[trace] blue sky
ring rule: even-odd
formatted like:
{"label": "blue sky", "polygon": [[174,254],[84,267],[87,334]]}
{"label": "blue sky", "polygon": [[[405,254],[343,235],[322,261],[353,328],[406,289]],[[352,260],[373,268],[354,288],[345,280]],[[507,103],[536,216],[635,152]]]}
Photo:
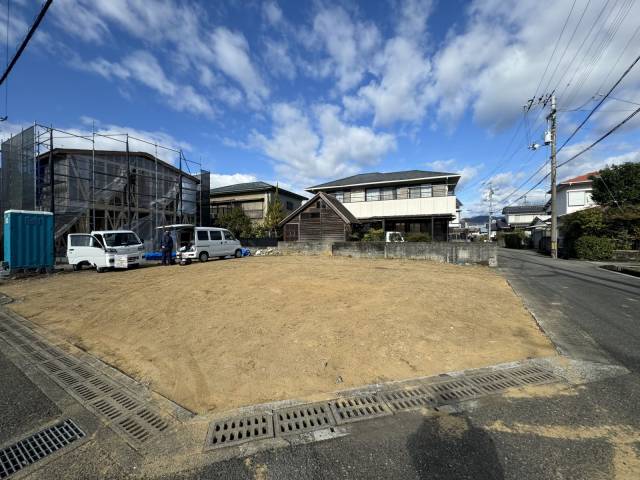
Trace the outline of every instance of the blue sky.
{"label": "blue sky", "polygon": [[[556,89],[559,105],[559,139],[561,143],[586,113],[595,103],[593,96],[606,91],[637,55],[640,36],[636,19],[640,17],[640,5],[624,0],[597,1],[391,0],[356,2],[297,2],[273,1],[181,2],[174,0],[55,0],[47,17],[9,78],[8,121],[0,125],[2,138],[35,121],[75,132],[124,132],[186,151],[185,155],[211,171],[214,186],[258,179],[282,184],[297,191],[320,182],[361,172],[425,169],[463,173],[459,194],[468,215],[486,211],[486,180],[491,178],[499,205],[515,200],[548,172],[545,167],[525,185],[519,187],[548,157],[547,148],[529,151],[526,143],[541,142],[545,112],[535,106],[524,120],[522,106],[529,97]],[[634,69],[615,92],[616,100],[609,100],[560,154],[560,161],[579,151],[637,107],[627,102],[640,102],[640,74]],[[639,159],[637,116],[629,125],[560,171],[561,179],[614,163]],[[13,52],[38,10],[40,2],[12,0],[8,49]],[[544,200],[547,180],[527,195],[528,202]],[[1,37],[5,39],[6,2],[0,4]],[[60,138],[55,145],[83,147],[77,140]],[[106,141],[102,148],[120,148],[119,143]],[[132,149],[150,148],[132,143]]]}

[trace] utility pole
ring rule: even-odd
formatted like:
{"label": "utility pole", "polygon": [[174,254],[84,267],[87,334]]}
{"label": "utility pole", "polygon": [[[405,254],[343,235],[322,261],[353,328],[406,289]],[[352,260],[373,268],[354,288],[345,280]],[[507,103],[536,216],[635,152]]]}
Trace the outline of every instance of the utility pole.
{"label": "utility pole", "polygon": [[491,240],[491,228],[492,220],[493,208],[492,199],[494,192],[492,188],[492,184],[493,183],[489,182],[489,193],[488,191],[489,199],[489,208],[488,229],[488,241],[490,244]]}
{"label": "utility pole", "polygon": [[557,197],[556,178],[557,170],[556,147],[556,98],[555,94],[552,94],[551,99],[551,112],[547,118],[550,120],[551,152],[550,160],[551,164],[550,180],[551,184],[551,257],[556,260],[558,255],[557,237],[558,233],[557,228]]}

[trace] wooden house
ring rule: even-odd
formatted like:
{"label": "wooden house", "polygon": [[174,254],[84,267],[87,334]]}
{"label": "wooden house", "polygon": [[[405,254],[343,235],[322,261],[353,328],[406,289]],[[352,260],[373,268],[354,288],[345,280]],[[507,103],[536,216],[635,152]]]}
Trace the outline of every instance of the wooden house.
{"label": "wooden house", "polygon": [[333,195],[320,192],[285,218],[279,225],[284,231],[284,241],[347,241],[355,225],[359,223],[352,213],[339,201]]}

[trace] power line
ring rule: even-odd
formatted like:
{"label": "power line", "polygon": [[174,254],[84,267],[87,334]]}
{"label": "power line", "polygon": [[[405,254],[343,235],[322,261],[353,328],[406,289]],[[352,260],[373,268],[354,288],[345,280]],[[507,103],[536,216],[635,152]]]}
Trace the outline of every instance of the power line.
{"label": "power line", "polygon": [[[559,163],[557,167],[559,168],[565,165],[574,160],[585,153],[590,150],[613,133],[620,128],[640,112],[640,107],[616,125],[590,145],[563,162]],[[526,192],[515,200],[514,199],[514,203],[525,196],[537,187],[543,181],[551,175],[548,173],[543,177],[532,187]]]}
{"label": "power line", "polygon": [[53,0],[46,0],[46,1],[28,32],[3,74],[0,78],[0,86],[5,81],[12,69],[21,55],[43,19]]}
{"label": "power line", "polygon": [[640,107],[634,111],[621,122],[619,123],[603,135],[590,145],[568,159],[560,163],[558,166],[559,167],[563,166],[572,161],[579,156],[585,153],[591,149],[596,145],[609,136],[625,124],[632,118],[640,112]]}
{"label": "power line", "polygon": [[640,60],[640,54],[631,64],[619,78],[609,90],[602,98],[593,108],[580,124],[576,128],[571,134],[558,149],[558,152],[562,150],[566,145],[586,123],[592,116],[627,75]]}

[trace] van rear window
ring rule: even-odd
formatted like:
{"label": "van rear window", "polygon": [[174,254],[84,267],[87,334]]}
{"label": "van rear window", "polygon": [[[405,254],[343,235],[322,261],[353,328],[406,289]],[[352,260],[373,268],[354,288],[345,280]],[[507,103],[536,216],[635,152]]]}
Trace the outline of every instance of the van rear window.
{"label": "van rear window", "polygon": [[213,240],[222,240],[222,236],[220,231],[211,231],[209,232],[210,236],[210,239]]}
{"label": "van rear window", "polygon": [[197,231],[197,239],[201,241],[207,241],[208,239],[207,231]]}

